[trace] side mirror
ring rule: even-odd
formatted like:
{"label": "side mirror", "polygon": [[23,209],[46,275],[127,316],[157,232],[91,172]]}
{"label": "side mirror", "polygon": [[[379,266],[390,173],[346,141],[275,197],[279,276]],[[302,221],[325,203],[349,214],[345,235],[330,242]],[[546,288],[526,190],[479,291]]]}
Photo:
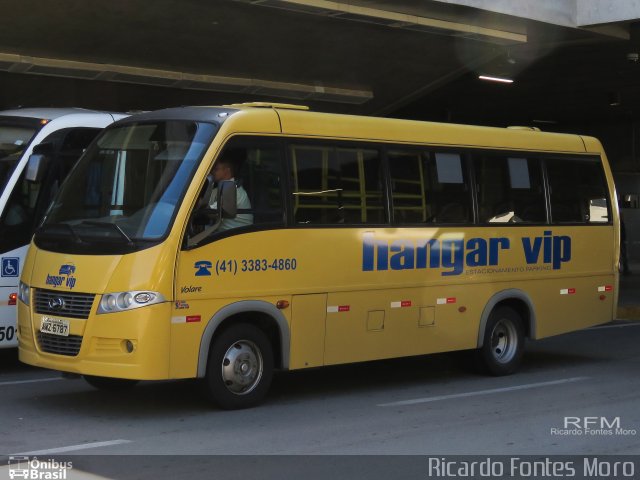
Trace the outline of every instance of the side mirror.
{"label": "side mirror", "polygon": [[221,218],[226,219],[236,218],[237,212],[237,186],[233,180],[224,180],[219,183],[218,188],[218,195],[217,202],[218,208],[221,213]]}
{"label": "side mirror", "polygon": [[47,170],[48,164],[54,155],[54,144],[51,142],[44,142],[35,146],[34,147],[32,153],[29,157],[26,168],[25,177],[26,180],[32,182],[41,182]]}
{"label": "side mirror", "polygon": [[46,171],[47,165],[49,160],[47,156],[43,154],[38,153],[34,153],[29,156],[28,162],[26,168],[25,179],[30,182],[40,182],[43,178]]}

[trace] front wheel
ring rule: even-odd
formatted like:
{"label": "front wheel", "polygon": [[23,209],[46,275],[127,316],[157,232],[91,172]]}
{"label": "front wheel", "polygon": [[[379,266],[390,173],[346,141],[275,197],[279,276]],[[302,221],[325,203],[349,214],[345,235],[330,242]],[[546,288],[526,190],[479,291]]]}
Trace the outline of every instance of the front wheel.
{"label": "front wheel", "polygon": [[259,403],[265,396],[269,388],[273,374],[273,350],[270,342],[265,333],[257,327],[247,324],[238,324],[230,327],[222,332],[213,342],[209,356],[206,375],[203,381],[205,393],[210,399],[224,409],[238,409],[251,407]]}
{"label": "front wheel", "polygon": [[488,319],[484,334],[483,346],[477,350],[477,358],[485,371],[496,376],[508,375],[516,371],[521,362],[524,351],[524,336],[522,319],[516,311],[506,306],[502,306],[493,310]]}

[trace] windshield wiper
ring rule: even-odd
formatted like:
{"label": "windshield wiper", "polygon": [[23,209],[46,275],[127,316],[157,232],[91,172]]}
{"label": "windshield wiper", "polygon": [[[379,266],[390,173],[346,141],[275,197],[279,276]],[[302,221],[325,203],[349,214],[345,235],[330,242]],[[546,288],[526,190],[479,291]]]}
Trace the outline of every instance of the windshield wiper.
{"label": "windshield wiper", "polygon": [[91,225],[96,226],[107,227],[115,230],[120,236],[124,238],[129,246],[136,246],[135,242],[123,231],[121,227],[114,223],[89,220],[85,220],[80,223],[82,225]]}

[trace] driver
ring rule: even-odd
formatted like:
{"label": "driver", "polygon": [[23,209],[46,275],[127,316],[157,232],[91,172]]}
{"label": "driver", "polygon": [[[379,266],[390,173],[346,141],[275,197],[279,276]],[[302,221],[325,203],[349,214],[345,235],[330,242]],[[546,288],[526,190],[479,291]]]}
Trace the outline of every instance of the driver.
{"label": "driver", "polygon": [[[214,180],[216,184],[224,180],[230,180],[235,181],[235,172],[236,164],[230,158],[224,157],[217,160],[213,169]],[[243,226],[250,225],[253,223],[253,214],[249,213],[238,213],[235,218],[229,219],[223,219],[218,231],[223,231]],[[251,210],[251,204],[247,192],[241,185],[237,185],[237,208],[239,212]],[[212,191],[209,201],[209,207],[212,209],[217,209],[217,197],[218,189],[216,186]]]}

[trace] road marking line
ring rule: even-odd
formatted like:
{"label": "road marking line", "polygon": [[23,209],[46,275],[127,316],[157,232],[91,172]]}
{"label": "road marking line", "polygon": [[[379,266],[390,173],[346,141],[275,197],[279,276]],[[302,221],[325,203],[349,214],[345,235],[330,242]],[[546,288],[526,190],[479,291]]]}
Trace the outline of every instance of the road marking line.
{"label": "road marking line", "polygon": [[52,378],[47,378],[28,380],[14,381],[4,382],[0,382],[0,386],[13,385],[21,384],[34,383],[52,381],[64,380],[63,379],[62,377],[50,377]]}
{"label": "road marking line", "polygon": [[108,446],[132,443],[130,440],[119,439],[117,440],[89,443],[43,450],[31,451],[12,454],[12,456],[22,456],[39,455],[63,453],[73,451],[83,450]]}
{"label": "road marking line", "polygon": [[562,384],[578,382],[588,379],[590,377],[573,377],[571,378],[563,379],[552,381],[528,384],[509,387],[500,388],[446,395],[413,399],[388,403],[378,404],[379,407],[388,407],[403,406],[419,404],[451,399],[485,395],[530,389]]}

